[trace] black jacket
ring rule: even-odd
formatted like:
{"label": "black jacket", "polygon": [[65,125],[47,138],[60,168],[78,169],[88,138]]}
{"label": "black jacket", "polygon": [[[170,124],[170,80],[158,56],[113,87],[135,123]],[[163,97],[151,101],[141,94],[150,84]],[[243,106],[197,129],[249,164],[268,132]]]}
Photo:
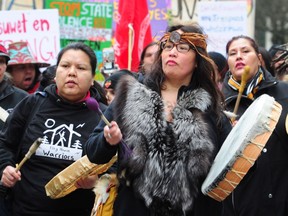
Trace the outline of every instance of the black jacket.
{"label": "black jacket", "polygon": [[[13,86],[12,84],[6,76],[4,76],[4,78],[0,84],[0,106],[9,113],[11,113],[13,109],[22,99],[28,95],[29,94],[25,91]],[[2,129],[4,122],[0,120],[0,129]]]}
{"label": "black jacket", "polygon": [[[287,167],[288,163],[288,136],[285,129],[285,119],[287,115],[288,107],[288,83],[281,82],[276,81],[269,72],[264,71],[264,75],[265,79],[260,82],[258,91],[255,95],[256,98],[263,94],[267,94],[275,98],[276,101],[282,105],[282,113],[274,131],[271,136],[261,154],[252,168],[248,172],[236,188],[232,194],[223,201],[224,207],[224,216],[274,216],[283,216],[288,215],[288,171]],[[227,83],[229,78],[229,73],[227,73],[224,82],[223,89],[222,89],[226,99],[227,106],[232,112],[234,107],[238,92],[230,88]],[[244,96],[241,99],[239,109],[239,114],[243,113],[253,101]]]}
{"label": "black jacket", "polygon": [[[81,102],[72,104],[64,101],[56,94],[56,85],[51,85],[42,92],[38,92],[28,96],[23,100],[19,104],[9,116],[0,135],[0,169],[1,173],[7,165],[15,166],[24,156],[33,142],[39,137],[44,139],[37,151],[21,168],[21,181],[17,182],[12,191],[14,197],[13,208],[13,215],[48,216],[89,216],[94,202],[94,195],[92,190],[87,190],[79,189],[62,198],[53,200],[46,195],[44,185],[61,171],[76,160],[84,155],[82,150],[87,138],[101,118],[95,112],[88,109],[85,102]],[[92,97],[98,98],[98,93],[95,89],[91,89],[90,92]],[[103,111],[106,106],[99,104]]]}

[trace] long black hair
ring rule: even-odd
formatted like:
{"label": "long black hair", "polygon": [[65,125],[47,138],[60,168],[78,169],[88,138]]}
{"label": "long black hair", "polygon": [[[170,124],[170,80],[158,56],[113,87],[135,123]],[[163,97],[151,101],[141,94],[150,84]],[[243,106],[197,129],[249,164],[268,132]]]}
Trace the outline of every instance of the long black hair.
{"label": "long black hair", "polygon": [[[221,110],[224,103],[224,98],[217,85],[215,81],[215,72],[212,63],[207,60],[201,56],[202,55],[210,59],[207,53],[207,50],[197,46],[198,51],[201,55],[196,52],[197,67],[196,67],[191,81],[193,88],[202,88],[208,92],[211,96],[212,100],[212,108],[218,115]],[[147,75],[143,83],[156,92],[160,93],[163,88],[163,83],[165,80],[165,75],[162,68],[162,62],[161,55],[163,50],[160,46],[158,54],[157,52],[155,63],[154,63],[152,68],[152,72]],[[194,23],[190,25],[176,25],[168,27],[167,32],[172,32],[176,30],[180,30],[187,33],[196,33],[203,34],[202,28],[198,24]]]}

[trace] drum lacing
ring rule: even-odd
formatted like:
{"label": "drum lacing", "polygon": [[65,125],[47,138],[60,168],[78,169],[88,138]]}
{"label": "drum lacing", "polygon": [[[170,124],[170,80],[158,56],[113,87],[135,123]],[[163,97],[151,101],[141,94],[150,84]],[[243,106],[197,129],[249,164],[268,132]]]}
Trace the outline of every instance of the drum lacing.
{"label": "drum lacing", "polygon": [[[219,196],[217,193],[215,193],[216,192],[210,191],[210,193],[212,193],[214,195],[214,198],[216,198],[218,201],[222,201],[224,197]],[[226,193],[226,195],[229,195],[229,192],[228,192],[220,188],[220,190],[222,190],[223,192]],[[218,197],[216,198],[216,197]],[[217,198],[218,198],[218,199]]]}
{"label": "drum lacing", "polygon": [[[276,112],[281,114],[282,108],[280,107],[282,106],[277,103],[274,103],[273,106],[273,110],[277,111]],[[273,114],[269,116],[270,119],[277,123],[279,119],[279,115],[273,115]],[[274,129],[275,128],[270,129],[269,127],[269,131],[273,131]]]}
{"label": "drum lacing", "polygon": [[[259,143],[258,141],[258,143],[254,141],[251,141],[250,144],[254,145],[260,149],[261,152],[266,143]],[[254,162],[256,160],[255,158]],[[245,157],[245,159],[246,159],[246,158]]]}
{"label": "drum lacing", "polygon": [[[244,155],[243,154],[242,158],[247,160],[252,166],[256,160],[255,158],[248,157]],[[257,146],[257,145],[256,144],[256,146]],[[246,174],[246,173],[245,172],[245,174]]]}
{"label": "drum lacing", "polygon": [[[234,174],[239,177],[241,180],[243,178],[246,173],[245,172],[241,172],[236,170],[232,168],[230,172],[236,173]],[[235,189],[237,185],[239,182],[235,182],[234,180],[234,182],[230,180],[228,180],[225,176],[224,180],[225,178],[226,182],[228,182],[230,185],[231,186]]]}
{"label": "drum lacing", "polygon": [[[242,180],[242,179],[246,173],[247,172],[241,172],[236,170],[232,168],[229,172],[233,172],[234,173]],[[228,180],[226,177],[222,180],[225,180],[229,185],[235,189],[239,182],[235,182]],[[218,185],[219,188],[218,189],[225,193],[227,195],[228,195],[232,192],[230,190],[226,190],[221,187]],[[215,195],[213,196],[219,198],[220,201],[222,201],[224,197],[219,196],[217,193],[213,192],[213,190],[209,192]]]}

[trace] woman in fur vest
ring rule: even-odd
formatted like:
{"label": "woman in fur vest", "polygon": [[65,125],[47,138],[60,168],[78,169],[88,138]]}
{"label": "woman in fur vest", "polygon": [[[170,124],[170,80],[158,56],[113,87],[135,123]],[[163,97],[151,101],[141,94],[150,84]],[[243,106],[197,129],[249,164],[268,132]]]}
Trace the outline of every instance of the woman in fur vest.
{"label": "woman in fur vest", "polygon": [[227,118],[222,115],[222,98],[214,79],[215,75],[211,61],[207,54],[206,47],[206,36],[197,24],[191,25],[177,25],[170,27],[159,42],[159,50],[151,73],[145,77],[144,85],[138,82],[131,76],[123,76],[117,86],[116,96],[105,114],[106,118],[111,121],[111,127],[105,126],[104,122],[99,123],[85,145],[85,150],[90,161],[99,164],[107,163],[117,152],[119,157],[118,176],[120,183],[118,194],[114,204],[114,215],[137,216],[159,215],[163,216],[202,215],[219,215],[221,210],[221,204],[201,194],[200,190],[201,184],[208,172],[212,162],[216,154],[231,128],[230,123]]}

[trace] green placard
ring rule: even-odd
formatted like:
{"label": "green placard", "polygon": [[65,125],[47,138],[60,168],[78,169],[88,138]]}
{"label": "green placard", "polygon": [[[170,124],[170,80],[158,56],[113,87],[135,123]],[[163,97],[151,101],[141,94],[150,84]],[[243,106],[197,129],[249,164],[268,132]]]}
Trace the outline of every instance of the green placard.
{"label": "green placard", "polygon": [[53,0],[46,0],[44,7],[47,8],[57,8],[59,12],[60,36],[60,44],[61,48],[65,47],[68,43],[76,41],[80,41],[90,46],[94,51],[97,57],[98,63],[98,67],[96,73],[96,80],[103,82],[104,78],[99,71],[102,64],[102,52],[103,48],[111,47],[112,33],[113,9],[113,3],[91,2],[83,2],[68,0],[57,1]]}

